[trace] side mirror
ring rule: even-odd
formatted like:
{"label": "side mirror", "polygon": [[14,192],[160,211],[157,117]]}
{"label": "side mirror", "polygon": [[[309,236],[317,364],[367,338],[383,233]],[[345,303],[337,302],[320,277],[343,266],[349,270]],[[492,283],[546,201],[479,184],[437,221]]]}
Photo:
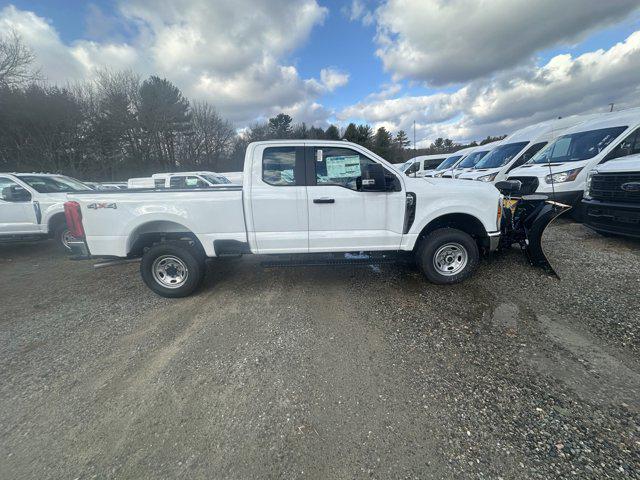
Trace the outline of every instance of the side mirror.
{"label": "side mirror", "polygon": [[521,189],[522,185],[521,181],[517,180],[507,180],[503,181],[500,181],[495,184],[495,186],[502,194],[507,195],[513,195],[519,193]]}
{"label": "side mirror", "polygon": [[379,192],[383,191],[387,191],[387,187],[385,175],[385,169],[381,165],[376,163],[370,164],[367,163],[362,170],[362,175],[360,179],[361,186],[359,185],[361,191]]}
{"label": "side mirror", "polygon": [[31,200],[31,194],[23,188],[19,186],[11,186],[5,187],[2,191],[2,195],[5,200],[9,202],[25,202]]}

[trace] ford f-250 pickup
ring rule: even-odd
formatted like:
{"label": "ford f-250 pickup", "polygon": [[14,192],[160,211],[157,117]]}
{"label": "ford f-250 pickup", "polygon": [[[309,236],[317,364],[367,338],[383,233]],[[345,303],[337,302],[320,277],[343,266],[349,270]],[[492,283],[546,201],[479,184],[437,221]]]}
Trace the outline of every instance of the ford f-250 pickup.
{"label": "ford f-250 pickup", "polygon": [[141,275],[148,287],[164,297],[187,296],[196,289],[204,276],[206,257],[248,254],[343,254],[347,252],[407,252],[415,255],[418,265],[431,282],[442,284],[459,282],[471,275],[478,263],[481,251],[493,251],[499,246],[501,233],[502,196],[495,186],[478,182],[415,178],[402,175],[389,163],[360,145],[336,141],[289,141],[252,142],[247,148],[243,176],[243,185],[183,190],[156,189],[106,192],[76,192],[69,195],[65,208],[68,222],[77,241],[72,243],[72,251],[80,258],[98,257],[141,258]]}

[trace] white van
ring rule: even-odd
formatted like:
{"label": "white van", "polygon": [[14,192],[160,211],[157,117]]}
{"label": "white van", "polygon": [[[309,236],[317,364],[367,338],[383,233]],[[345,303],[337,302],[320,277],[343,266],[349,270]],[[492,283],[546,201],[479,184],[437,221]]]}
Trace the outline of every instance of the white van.
{"label": "white van", "polygon": [[546,121],[523,128],[511,134],[479,161],[473,170],[459,175],[459,179],[476,180],[494,183],[506,179],[512,170],[528,161],[545,146],[561,134],[568,128],[584,121],[586,117],[574,116],[565,118]]}
{"label": "white van", "polygon": [[448,157],[432,172],[427,176],[439,178],[453,178],[453,171],[457,166],[463,160],[474,151],[478,147],[470,147],[456,151]]}
{"label": "white van", "polygon": [[451,178],[458,178],[461,174],[472,171],[479,162],[483,158],[494,148],[501,144],[500,140],[487,144],[478,146],[474,150],[459,161],[450,171]]}
{"label": "white van", "polygon": [[605,113],[590,117],[587,121],[566,130],[562,135],[532,158],[528,163],[510,172],[509,178],[520,180],[523,184],[523,192],[537,192],[552,195],[557,201],[574,206],[578,205],[583,195],[588,174],[595,167],[610,160],[640,153],[640,107],[617,112]]}
{"label": "white van", "polygon": [[431,171],[442,162],[444,161],[448,154],[439,154],[435,155],[426,155],[414,157],[403,164],[400,169],[400,170],[408,176],[415,177],[424,177],[427,173]]}

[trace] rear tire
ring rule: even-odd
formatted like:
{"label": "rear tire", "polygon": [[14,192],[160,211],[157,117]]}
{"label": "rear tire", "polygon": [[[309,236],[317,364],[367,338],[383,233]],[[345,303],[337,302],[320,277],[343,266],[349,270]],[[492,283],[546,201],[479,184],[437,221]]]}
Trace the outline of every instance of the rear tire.
{"label": "rear tire", "polygon": [[72,241],[74,238],[66,224],[66,222],[63,222],[57,226],[54,231],[54,237],[59,246],[61,250],[67,253],[71,253],[71,249],[69,245],[69,241]]}
{"label": "rear tire", "polygon": [[152,247],[144,253],[140,265],[140,270],[142,278],[146,285],[158,295],[168,298],[175,298],[186,297],[195,291],[201,284],[205,274],[206,266],[204,257],[197,247],[191,246],[185,242],[167,242]]}
{"label": "rear tire", "polygon": [[479,249],[474,239],[468,234],[460,230],[452,228],[440,228],[430,233],[419,245],[416,259],[419,267],[430,282],[437,284],[453,284],[463,281],[471,275],[479,263]]}

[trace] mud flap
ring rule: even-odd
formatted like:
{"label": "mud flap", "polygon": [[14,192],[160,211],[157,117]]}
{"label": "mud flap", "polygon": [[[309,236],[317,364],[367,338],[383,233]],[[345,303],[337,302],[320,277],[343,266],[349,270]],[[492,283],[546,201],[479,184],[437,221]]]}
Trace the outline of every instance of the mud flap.
{"label": "mud flap", "polygon": [[525,232],[527,243],[525,251],[529,262],[534,266],[543,268],[548,273],[560,278],[558,274],[552,266],[545,253],[542,244],[542,236],[548,225],[559,216],[569,210],[572,207],[554,202],[545,202],[540,208],[535,210],[524,222]]}

